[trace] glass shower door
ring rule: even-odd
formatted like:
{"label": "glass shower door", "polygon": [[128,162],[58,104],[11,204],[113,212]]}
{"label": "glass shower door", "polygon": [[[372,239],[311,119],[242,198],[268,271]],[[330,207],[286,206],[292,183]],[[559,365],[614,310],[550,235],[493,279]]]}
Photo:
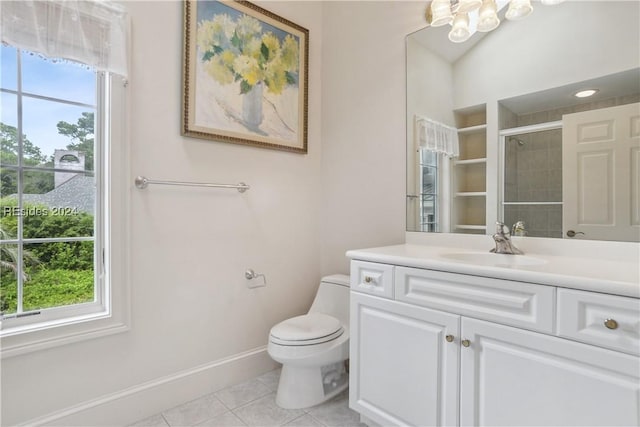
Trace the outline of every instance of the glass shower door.
{"label": "glass shower door", "polygon": [[509,227],[519,221],[525,222],[526,236],[539,237],[562,237],[562,128],[518,133],[511,133],[509,129],[502,131],[503,161],[502,199],[500,217]]}

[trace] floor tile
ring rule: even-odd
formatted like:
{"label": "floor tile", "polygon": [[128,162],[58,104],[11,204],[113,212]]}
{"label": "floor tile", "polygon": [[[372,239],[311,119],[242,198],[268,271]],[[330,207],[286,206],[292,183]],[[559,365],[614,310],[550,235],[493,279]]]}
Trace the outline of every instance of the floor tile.
{"label": "floor tile", "polygon": [[329,427],[341,427],[364,426],[366,424],[360,423],[360,415],[348,407],[348,389],[330,400],[320,405],[310,408],[307,412],[322,424]]}
{"label": "floor tile", "polygon": [[168,427],[169,425],[161,414],[157,414],[155,415],[139,421],[131,425],[130,427]]}
{"label": "floor tile", "polygon": [[199,424],[198,423],[198,427],[233,427],[246,426],[246,424],[239,419],[234,413],[230,411],[225,413]]}
{"label": "floor tile", "polygon": [[275,402],[275,393],[271,393],[233,411],[237,416],[249,426],[280,426],[303,415],[304,411],[299,409],[289,410],[278,407]]}
{"label": "floor tile", "polygon": [[321,423],[308,414],[306,414],[293,420],[286,424],[284,426],[293,427],[325,427]]}
{"label": "floor tile", "polygon": [[282,369],[277,369],[266,373],[256,378],[272,391],[277,391],[281,370]]}
{"label": "floor tile", "polygon": [[253,379],[234,386],[232,386],[215,393],[215,396],[230,409],[233,409],[250,402],[256,399],[272,392],[267,386],[257,379]]}
{"label": "floor tile", "polygon": [[227,409],[213,394],[209,394],[197,399],[166,411],[162,414],[171,427],[184,426],[194,426],[197,424],[213,418],[224,413]]}

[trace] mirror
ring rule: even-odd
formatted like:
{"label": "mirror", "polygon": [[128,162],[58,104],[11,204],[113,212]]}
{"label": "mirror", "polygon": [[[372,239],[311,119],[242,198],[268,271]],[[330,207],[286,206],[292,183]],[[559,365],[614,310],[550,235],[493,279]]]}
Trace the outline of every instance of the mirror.
{"label": "mirror", "polygon": [[[476,33],[465,43],[452,43],[447,36],[451,26],[428,27],[407,36],[407,231],[493,234],[495,221],[500,220],[510,225],[523,220],[526,229],[520,233],[534,237],[640,241],[640,203],[638,199],[640,154],[640,3],[633,1],[607,1],[567,1],[551,7],[533,1],[534,13],[520,21],[506,21],[502,9],[500,26],[489,33]],[[609,119],[590,118],[589,114],[616,112],[624,106],[630,107],[631,115],[626,120],[631,139],[621,162],[594,155],[585,160],[568,141],[573,135],[567,124],[570,118],[574,129],[588,129],[593,135],[615,131],[601,124],[609,123]],[[428,118],[458,130],[460,156],[452,159],[420,149],[416,140],[416,117]],[[607,223],[598,232],[589,228],[589,222],[621,222],[615,213],[623,211],[628,215],[626,229],[614,231]],[[578,98],[573,95],[580,90],[592,88],[599,91],[589,98]],[[577,171],[598,171],[599,175],[578,178]],[[596,189],[591,196],[583,191],[585,187]]]}

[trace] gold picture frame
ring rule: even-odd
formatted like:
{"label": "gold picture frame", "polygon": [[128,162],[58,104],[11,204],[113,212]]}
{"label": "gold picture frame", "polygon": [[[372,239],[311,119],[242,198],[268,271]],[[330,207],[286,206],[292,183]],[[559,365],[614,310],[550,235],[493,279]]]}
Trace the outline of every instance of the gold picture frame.
{"label": "gold picture frame", "polygon": [[186,136],[307,154],[308,100],[308,62],[309,30],[247,1],[219,0],[184,0],[183,108],[182,123],[182,134]]}

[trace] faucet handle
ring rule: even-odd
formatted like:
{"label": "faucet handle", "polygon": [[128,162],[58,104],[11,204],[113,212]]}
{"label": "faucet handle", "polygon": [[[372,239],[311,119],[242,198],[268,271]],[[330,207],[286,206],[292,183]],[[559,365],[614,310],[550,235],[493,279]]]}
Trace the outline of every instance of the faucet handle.
{"label": "faucet handle", "polygon": [[511,234],[517,236],[525,236],[526,234],[526,229],[524,221],[520,220],[517,221],[517,222],[513,224]]}

